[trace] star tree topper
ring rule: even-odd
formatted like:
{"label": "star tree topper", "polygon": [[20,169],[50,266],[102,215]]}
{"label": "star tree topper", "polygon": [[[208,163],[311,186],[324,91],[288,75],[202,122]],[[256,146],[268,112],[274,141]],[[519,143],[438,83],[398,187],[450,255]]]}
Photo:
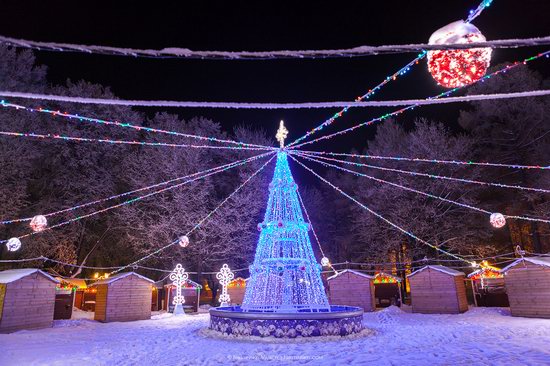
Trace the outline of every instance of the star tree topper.
{"label": "star tree topper", "polygon": [[276,139],[279,141],[281,149],[282,148],[284,147],[284,141],[286,138],[289,132],[284,125],[284,121],[282,119],[280,122],[279,128],[276,135]]}

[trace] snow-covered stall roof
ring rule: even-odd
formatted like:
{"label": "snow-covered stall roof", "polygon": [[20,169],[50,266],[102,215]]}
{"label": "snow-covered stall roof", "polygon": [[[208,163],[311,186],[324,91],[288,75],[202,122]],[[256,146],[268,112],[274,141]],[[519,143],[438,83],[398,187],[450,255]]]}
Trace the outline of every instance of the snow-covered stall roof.
{"label": "snow-covered stall roof", "polygon": [[465,276],[465,273],[464,273],[460,271],[440,265],[428,265],[426,266],[421,268],[406,276],[409,277],[414,276],[414,275],[423,271],[428,268],[453,276]]}
{"label": "snow-covered stall roof", "polygon": [[59,281],[53,277],[39,269],[33,268],[26,268],[22,269],[18,269],[8,270],[0,272],[0,283],[5,284],[13,282],[18,280],[22,278],[35,273],[38,272],[45,277],[56,283],[59,283]]}
{"label": "snow-covered stall roof", "polygon": [[516,266],[524,261],[530,262],[531,263],[537,265],[548,267],[550,267],[550,257],[526,257],[518,259],[506,267],[501,270],[503,273]]}
{"label": "snow-covered stall roof", "polygon": [[92,286],[104,284],[109,284],[132,275],[134,275],[149,282],[153,283],[156,282],[146,277],[134,272],[125,272],[115,275],[109,277],[109,278],[98,280],[99,281],[93,283]]}
{"label": "snow-covered stall roof", "polygon": [[374,279],[374,276],[370,276],[370,275],[353,270],[349,269],[345,269],[345,270],[339,272],[332,276],[327,278],[327,280],[330,280],[336,278],[345,273],[352,273],[359,276],[364,277],[368,279]]}

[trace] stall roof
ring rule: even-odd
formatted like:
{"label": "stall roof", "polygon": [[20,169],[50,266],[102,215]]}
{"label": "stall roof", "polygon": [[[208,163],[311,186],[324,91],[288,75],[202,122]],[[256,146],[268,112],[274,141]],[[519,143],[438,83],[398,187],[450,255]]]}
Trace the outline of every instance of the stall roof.
{"label": "stall roof", "polygon": [[119,280],[127,277],[133,274],[140,278],[152,283],[154,283],[154,281],[146,277],[134,272],[126,272],[118,274],[108,277],[110,278],[99,280],[93,283],[92,286],[104,284],[109,284]]}
{"label": "stall roof", "polygon": [[428,265],[426,266],[421,268],[406,276],[410,277],[428,268],[453,276],[465,276],[465,273],[464,273],[460,271],[440,265]]}
{"label": "stall roof", "polygon": [[336,278],[341,275],[345,273],[351,273],[370,279],[374,279],[375,277],[370,275],[353,270],[349,269],[345,269],[345,270],[339,272],[332,276],[327,278],[327,280],[330,280]]}
{"label": "stall roof", "polygon": [[37,272],[56,283],[59,283],[59,281],[53,277],[39,269],[33,268],[26,268],[22,269],[18,269],[8,270],[0,272],[0,283],[5,284],[10,283]]}
{"label": "stall roof", "polygon": [[524,261],[530,262],[530,263],[547,267],[550,267],[550,257],[526,257],[518,259],[506,267],[501,270],[503,273],[516,266]]}

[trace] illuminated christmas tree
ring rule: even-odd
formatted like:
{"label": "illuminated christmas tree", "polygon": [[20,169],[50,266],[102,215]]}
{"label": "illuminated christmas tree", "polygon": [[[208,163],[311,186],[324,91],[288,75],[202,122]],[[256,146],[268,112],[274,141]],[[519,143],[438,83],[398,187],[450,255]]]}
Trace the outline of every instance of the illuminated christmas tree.
{"label": "illuminated christmas tree", "polygon": [[[305,222],[297,193],[297,186],[292,176],[288,163],[287,154],[284,150],[279,150],[274,175],[269,187],[270,193],[264,219],[258,226],[260,236],[253,264],[250,268],[250,277],[248,281],[242,307],[243,311],[263,311],[286,312],[309,311],[326,311],[330,309],[320,274],[321,266],[317,263],[312,248],[309,236],[310,224]],[[277,136],[283,148],[286,131],[282,123]]]}

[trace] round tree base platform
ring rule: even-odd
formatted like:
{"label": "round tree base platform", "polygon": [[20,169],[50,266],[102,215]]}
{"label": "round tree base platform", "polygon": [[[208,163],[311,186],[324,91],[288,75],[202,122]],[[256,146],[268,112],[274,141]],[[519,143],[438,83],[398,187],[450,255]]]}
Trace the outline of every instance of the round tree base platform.
{"label": "round tree base platform", "polygon": [[286,338],[328,336],[345,336],[358,333],[363,330],[362,318],[364,309],[358,307],[342,306],[331,306],[331,311],[321,312],[295,312],[291,313],[269,312],[245,312],[238,306],[233,307],[221,307],[210,309],[210,329],[214,330],[227,335],[269,337]]}

